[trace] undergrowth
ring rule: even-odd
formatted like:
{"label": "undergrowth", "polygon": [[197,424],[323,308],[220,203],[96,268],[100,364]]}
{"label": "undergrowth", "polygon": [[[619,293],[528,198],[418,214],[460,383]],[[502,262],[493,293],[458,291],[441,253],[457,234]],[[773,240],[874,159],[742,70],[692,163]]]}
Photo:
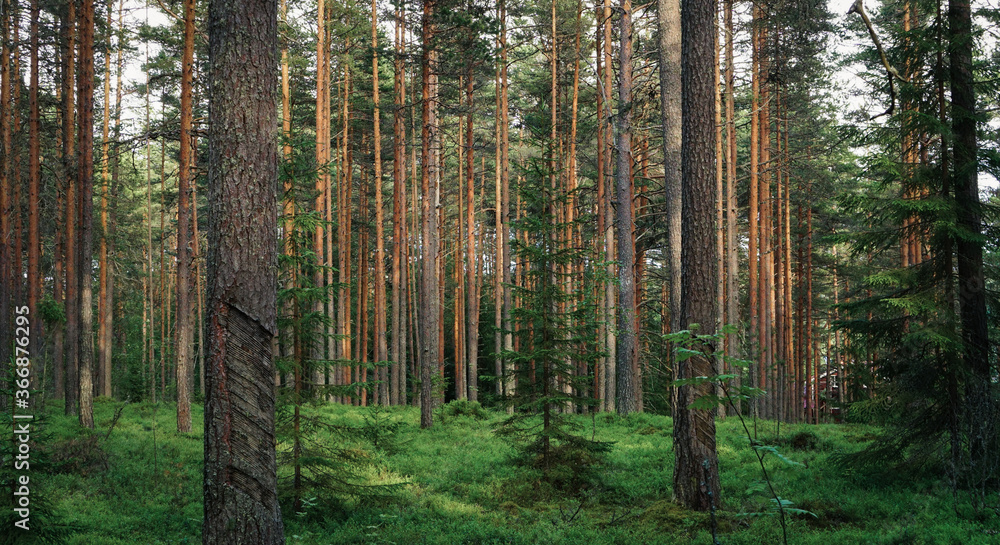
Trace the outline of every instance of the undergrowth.
{"label": "undergrowth", "polygon": [[[712,543],[707,515],[687,511],[670,502],[673,459],[670,418],[651,414],[570,416],[591,438],[614,443],[601,470],[600,483],[570,495],[541,489],[531,469],[511,464],[512,446],[493,435],[493,426],[507,415],[467,404],[438,410],[447,416],[428,430],[420,430],[417,408],[364,409],[332,405],[316,408],[315,416],[335,425],[370,430],[351,437],[329,437],[369,460],[361,473],[367,485],[392,483],[392,493],[376,502],[362,494],[307,498],[308,517],[286,512],[286,543],[311,545],[390,544],[633,544]],[[36,447],[51,463],[32,472],[34,502],[47,503],[51,524],[58,524],[59,542],[79,545],[201,543],[202,414],[200,405],[193,405],[194,431],[184,434],[176,433],[173,404],[127,404],[101,399],[95,405],[96,430],[85,431],[55,403],[49,403],[47,431]],[[991,497],[992,508],[976,510],[961,498],[957,506],[948,487],[932,475],[873,479],[865,473],[833,466],[831,456],[862,449],[880,429],[866,424],[790,425],[758,422],[759,442],[779,446],[782,455],[802,465],[790,466],[771,454],[763,459],[776,489],[814,516],[791,514],[788,521],[789,544],[994,544],[1000,542],[1000,496]],[[725,545],[779,543],[782,534],[776,517],[754,516],[772,508],[754,451],[735,417],[718,421],[718,448],[722,486],[718,523],[719,541]],[[120,407],[121,417],[108,432]]]}

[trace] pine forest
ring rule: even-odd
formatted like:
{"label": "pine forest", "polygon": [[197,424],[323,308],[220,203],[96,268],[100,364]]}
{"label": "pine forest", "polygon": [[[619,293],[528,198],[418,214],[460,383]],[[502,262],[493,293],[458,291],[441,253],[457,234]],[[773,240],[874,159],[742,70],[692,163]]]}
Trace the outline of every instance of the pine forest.
{"label": "pine forest", "polygon": [[7,432],[0,444],[0,544],[460,544],[988,544],[1000,539],[1000,5],[993,0],[559,0],[0,0],[0,418]]}

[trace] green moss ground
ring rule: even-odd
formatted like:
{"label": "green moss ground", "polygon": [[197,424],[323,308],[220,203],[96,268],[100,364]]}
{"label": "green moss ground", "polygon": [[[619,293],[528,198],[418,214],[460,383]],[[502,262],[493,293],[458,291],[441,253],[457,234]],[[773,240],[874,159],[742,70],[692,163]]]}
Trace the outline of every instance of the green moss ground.
{"label": "green moss ground", "polygon": [[[600,481],[576,498],[559,498],[529,472],[512,467],[510,446],[492,435],[492,426],[504,416],[486,411],[482,417],[436,413],[435,427],[427,431],[418,430],[419,412],[412,408],[391,408],[382,416],[401,423],[388,449],[376,449],[364,441],[320,437],[325,442],[339,441],[376,462],[366,473],[369,484],[397,484],[391,500],[316,497],[298,514],[285,511],[286,536],[289,544],[595,544],[711,544],[709,515],[686,511],[670,503],[673,456],[670,417],[651,415],[577,417],[582,434],[614,443]],[[176,433],[173,404],[126,404],[113,430],[107,435],[116,409],[124,404],[100,399],[95,406],[96,431],[84,432],[54,403],[50,403],[47,432],[35,447],[44,451],[48,464],[32,473],[32,495],[50,500],[59,519],[79,529],[67,542],[82,545],[200,543],[202,443],[201,406],[194,406],[194,432]],[[779,496],[812,513],[788,516],[789,544],[845,545],[850,544],[1000,544],[1000,517],[995,510],[973,511],[959,495],[958,506],[942,477],[930,475],[886,479],[835,468],[830,458],[834,453],[856,451],[878,430],[861,425],[781,425],[779,441],[775,422],[757,422],[758,434],[776,444],[783,455],[801,465],[791,465],[770,454],[765,462]],[[718,423],[718,443],[723,489],[717,520],[719,541],[725,545],[781,543],[781,531],[754,455],[737,419],[731,417]],[[318,410],[324,421],[361,426],[367,409],[328,405]]]}

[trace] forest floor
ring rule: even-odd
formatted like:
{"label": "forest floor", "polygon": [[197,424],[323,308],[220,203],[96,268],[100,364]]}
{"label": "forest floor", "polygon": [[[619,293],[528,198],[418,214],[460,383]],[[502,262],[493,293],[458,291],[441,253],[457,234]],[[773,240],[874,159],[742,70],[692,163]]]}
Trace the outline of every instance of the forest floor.
{"label": "forest floor", "polygon": [[[292,510],[288,464],[280,468],[287,544],[373,544],[713,544],[711,516],[682,509],[670,503],[673,460],[670,417],[646,414],[574,416],[580,435],[613,443],[595,477],[568,496],[543,485],[537,472],[513,466],[510,443],[494,435],[494,425],[507,416],[466,404],[450,404],[436,411],[433,429],[420,431],[417,408],[369,409],[330,405],[310,410],[304,461],[329,468],[330,481],[305,492],[298,513]],[[95,406],[95,431],[84,431],[53,402],[49,402],[42,430],[35,430],[31,473],[32,533],[39,538],[48,530],[58,541],[80,545],[199,543],[202,512],[202,406],[194,406],[194,432],[176,433],[174,404],[124,403],[99,398]],[[775,492],[793,509],[786,512],[787,544],[1000,544],[1000,498],[990,498],[991,509],[973,510],[963,492],[954,497],[942,473],[873,475],[835,466],[834,454],[859,450],[879,429],[859,424],[781,425],[769,422],[746,422],[760,443],[775,447],[763,460]],[[780,518],[754,452],[738,418],[730,417],[717,422],[723,501],[715,516],[719,544],[782,544]],[[0,543],[7,543],[11,509],[4,507]],[[278,450],[284,460],[291,453],[288,441],[283,439]]]}

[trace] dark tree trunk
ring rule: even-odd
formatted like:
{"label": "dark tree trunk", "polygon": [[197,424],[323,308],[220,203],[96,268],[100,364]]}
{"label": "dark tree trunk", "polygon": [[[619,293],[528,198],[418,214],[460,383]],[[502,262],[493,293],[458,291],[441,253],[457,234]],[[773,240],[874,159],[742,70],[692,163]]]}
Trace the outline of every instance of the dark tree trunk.
{"label": "dark tree trunk", "polygon": [[988,462],[990,439],[996,432],[990,389],[991,373],[989,358],[989,341],[984,282],[981,213],[978,192],[976,105],[972,67],[972,55],[974,43],[971,8],[969,0],[950,0],[949,5],[950,44],[949,50],[952,108],[952,132],[954,140],[954,186],[959,229],[964,233],[956,239],[958,267],[958,290],[965,364],[969,373],[966,391],[965,417],[969,428],[971,468],[973,479],[986,479],[988,474],[984,465]]}
{"label": "dark tree trunk", "polygon": [[[682,196],[684,220],[682,234],[682,288],[681,315],[683,325],[700,324],[697,334],[712,334],[716,331],[715,318],[716,259],[714,253],[715,147],[715,91],[713,77],[715,4],[709,0],[682,0],[682,110],[683,114],[682,165]],[[689,405],[700,397],[714,393],[711,382],[679,387],[677,410],[674,419],[675,467],[674,476],[674,493],[680,503],[689,508],[704,511],[719,503],[720,492],[713,411],[688,409]],[[714,375],[713,360],[708,354],[710,346],[694,346],[706,353],[678,363],[679,379]]]}
{"label": "dark tree trunk", "polygon": [[[41,247],[39,225],[40,179],[40,123],[38,90],[39,86],[39,34],[38,25],[40,10],[38,0],[32,0],[30,8],[30,57],[29,120],[29,177],[28,200],[28,301],[30,316],[31,345],[30,352],[37,362],[41,353],[42,323],[38,306],[41,290],[41,277],[39,265]],[[36,364],[32,366],[32,379],[34,388],[40,388],[41,367]],[[54,281],[58,281],[55,275]]]}
{"label": "dark tree trunk", "polygon": [[277,218],[276,183],[278,172],[277,133],[277,0],[258,0],[236,3],[213,0],[209,7],[209,103],[210,107],[209,186],[208,318],[206,328],[208,349],[205,419],[204,517],[203,542],[207,545],[247,543],[283,545],[283,524],[277,499],[274,415],[275,403],[271,341],[276,332],[276,292]]}
{"label": "dark tree trunk", "polygon": [[[12,310],[15,274],[12,264],[13,251],[12,244],[11,219],[16,208],[11,204],[11,195],[14,184],[12,177],[12,166],[14,162],[10,158],[12,154],[12,113],[14,109],[11,101],[12,77],[10,45],[13,41],[10,35],[12,30],[10,7],[9,2],[3,1],[0,5],[0,24],[2,28],[0,35],[0,86],[0,143],[3,147],[0,151],[0,288],[0,357],[0,374],[6,375],[12,354],[13,332],[13,315]],[[0,401],[0,409],[7,409],[9,403],[5,395]]]}
{"label": "dark tree trunk", "polygon": [[62,138],[63,175],[65,182],[65,235],[64,242],[65,264],[65,308],[66,320],[64,390],[65,398],[65,415],[76,415],[78,410],[78,377],[79,299],[77,277],[77,265],[78,261],[76,228],[77,222],[77,186],[74,160],[76,151],[74,132],[75,111],[73,85],[75,74],[75,2],[69,2],[61,24],[63,63],[62,97],[63,101]]}

